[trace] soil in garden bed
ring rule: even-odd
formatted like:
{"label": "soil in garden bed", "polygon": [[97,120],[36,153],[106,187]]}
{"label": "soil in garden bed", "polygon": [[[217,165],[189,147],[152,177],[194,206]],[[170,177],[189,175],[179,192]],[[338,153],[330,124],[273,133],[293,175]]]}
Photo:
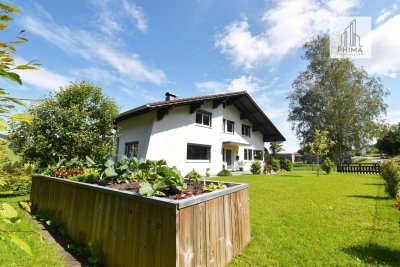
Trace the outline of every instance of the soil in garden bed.
{"label": "soil in garden bed", "polygon": [[[165,196],[158,196],[161,197],[172,199],[183,199],[198,195],[201,194],[209,192],[204,190],[203,191],[203,187],[202,183],[190,181],[191,182],[187,182],[187,188],[181,192],[177,192],[170,189],[164,190]],[[137,193],[139,192],[140,182],[136,181],[127,181],[125,182],[119,183],[115,183],[104,185],[107,187],[124,191],[136,192]]]}

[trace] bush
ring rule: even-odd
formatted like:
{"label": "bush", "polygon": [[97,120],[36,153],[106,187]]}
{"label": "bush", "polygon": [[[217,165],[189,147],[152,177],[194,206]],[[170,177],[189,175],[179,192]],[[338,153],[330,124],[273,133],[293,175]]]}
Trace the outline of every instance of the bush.
{"label": "bush", "polygon": [[251,169],[250,169],[253,175],[254,174],[261,174],[262,169],[262,165],[260,161],[257,160],[255,161],[251,164]]}
{"label": "bush", "polygon": [[334,164],[330,159],[328,156],[324,161],[321,166],[322,170],[326,172],[328,174],[330,174],[331,170],[333,169],[335,165]]}
{"label": "bush", "polygon": [[283,165],[284,170],[289,171],[291,171],[293,166],[292,162],[288,159],[285,159],[284,162],[284,167]]}
{"label": "bush", "polygon": [[276,172],[280,170],[280,160],[277,158],[273,158],[271,161],[271,166],[272,170]]}
{"label": "bush", "polygon": [[75,175],[70,177],[71,180],[80,181],[78,182],[93,183],[98,182],[100,178],[100,176],[99,172],[95,169],[85,169],[83,174],[81,174]]}
{"label": "bush", "polygon": [[380,165],[381,171],[381,175],[383,179],[384,179],[386,183],[385,188],[386,192],[392,197],[396,197],[398,195],[400,178],[400,166],[393,160],[386,160]]}
{"label": "bush", "polygon": [[29,193],[31,188],[31,180],[32,168],[30,165],[26,165],[20,162],[8,162],[1,165],[0,175],[0,179],[2,182],[3,186],[0,187],[0,195],[23,195]]}
{"label": "bush", "polygon": [[187,178],[191,181],[197,181],[201,180],[201,176],[198,172],[193,169],[192,171],[191,171],[187,174],[186,174],[185,178]]}
{"label": "bush", "polygon": [[232,175],[230,171],[226,169],[221,170],[217,175],[220,176],[231,176]]}

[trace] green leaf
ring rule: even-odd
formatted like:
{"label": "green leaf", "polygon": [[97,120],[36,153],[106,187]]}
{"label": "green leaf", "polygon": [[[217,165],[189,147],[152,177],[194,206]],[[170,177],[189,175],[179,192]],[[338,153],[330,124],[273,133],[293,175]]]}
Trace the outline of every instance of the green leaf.
{"label": "green leaf", "polygon": [[3,14],[0,15],[0,20],[3,21],[12,21],[13,19],[13,18],[7,15]]}
{"label": "green leaf", "polygon": [[15,69],[24,70],[37,70],[38,68],[34,66],[30,65],[19,65],[15,67]]}
{"label": "green leaf", "polygon": [[22,82],[20,76],[18,74],[11,72],[6,72],[5,75],[5,77],[20,84],[21,86],[22,84]]}
{"label": "green leaf", "polygon": [[0,9],[5,12],[10,13],[18,13],[21,11],[15,7],[9,4],[2,2],[0,2]]}
{"label": "green leaf", "polygon": [[119,175],[115,172],[115,171],[114,167],[110,166],[112,167],[108,167],[105,171],[105,175],[108,177],[115,177]]}
{"label": "green leaf", "polygon": [[2,218],[9,219],[18,217],[18,213],[16,209],[13,206],[6,202],[4,202],[0,204],[0,218]]}
{"label": "green leaf", "polygon": [[0,131],[3,131],[7,130],[8,125],[6,121],[4,119],[0,118]]}
{"label": "green leaf", "polygon": [[12,120],[16,121],[23,122],[30,124],[33,122],[33,119],[31,115],[27,114],[13,114],[9,116]]}
{"label": "green leaf", "polygon": [[105,166],[108,167],[110,167],[114,165],[115,164],[114,160],[110,159],[109,159],[105,162]]}
{"label": "green leaf", "polygon": [[0,23],[0,30],[4,30],[5,29],[9,27],[6,25],[6,24]]}
{"label": "green leaf", "polygon": [[14,234],[9,234],[10,241],[17,245],[18,247],[28,254],[28,255],[33,256],[33,255],[32,251],[30,247],[26,242],[22,240]]}
{"label": "green leaf", "polygon": [[153,188],[150,183],[146,182],[142,182],[139,189],[139,193],[144,196],[149,196],[147,197],[153,196],[155,192]]}

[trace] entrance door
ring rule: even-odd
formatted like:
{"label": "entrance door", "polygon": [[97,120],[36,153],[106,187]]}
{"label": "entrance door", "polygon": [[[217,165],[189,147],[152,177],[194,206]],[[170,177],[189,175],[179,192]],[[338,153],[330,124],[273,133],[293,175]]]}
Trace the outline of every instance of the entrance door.
{"label": "entrance door", "polygon": [[225,153],[226,153],[225,157],[227,164],[227,169],[233,170],[232,169],[232,151],[228,149],[225,149]]}

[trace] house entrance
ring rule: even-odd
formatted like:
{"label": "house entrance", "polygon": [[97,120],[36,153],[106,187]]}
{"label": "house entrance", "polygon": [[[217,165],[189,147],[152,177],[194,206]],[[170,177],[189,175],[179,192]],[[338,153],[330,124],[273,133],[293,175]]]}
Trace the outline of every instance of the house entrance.
{"label": "house entrance", "polygon": [[233,169],[232,162],[232,150],[228,149],[225,149],[225,153],[226,153],[225,157],[227,165],[227,169],[231,170]]}

